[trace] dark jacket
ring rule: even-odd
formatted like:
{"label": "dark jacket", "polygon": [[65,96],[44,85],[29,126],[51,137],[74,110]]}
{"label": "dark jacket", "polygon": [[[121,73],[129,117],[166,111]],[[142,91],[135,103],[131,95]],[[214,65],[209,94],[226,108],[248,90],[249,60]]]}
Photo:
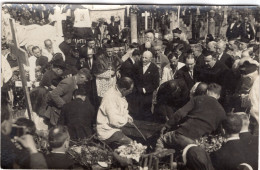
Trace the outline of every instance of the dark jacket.
{"label": "dark jacket", "polygon": [[185,105],[176,112],[175,112],[173,117],[167,122],[167,126],[171,127],[177,125],[186,117],[185,122],[180,124],[179,128],[177,128],[176,132],[181,134],[192,139],[196,139],[206,134],[209,134],[216,130],[224,119],[225,119],[226,115],[226,114],[223,108],[219,102],[214,98],[210,96],[204,95],[200,96],[198,96],[193,98]]}
{"label": "dark jacket", "polygon": [[246,147],[245,153],[246,151],[246,157],[249,163],[253,168],[254,169],[258,169],[258,136],[254,136],[249,132],[243,132],[239,134],[241,143],[243,143],[244,147],[245,149]]}
{"label": "dark jacket", "polygon": [[200,71],[199,75],[198,76],[198,81],[204,82],[207,83],[216,83],[220,85],[225,88],[228,88],[230,85],[230,81],[232,77],[232,73],[230,69],[224,64],[219,61],[216,61],[216,64],[211,68],[207,68],[207,66],[205,65],[202,66],[199,71]]}
{"label": "dark jacket", "polygon": [[98,29],[94,29],[94,33],[93,30],[91,28],[87,28],[86,34],[86,38],[97,39],[98,39],[98,34],[100,34]]}
{"label": "dark jacket", "polygon": [[232,140],[222,145],[222,146],[220,149],[214,152],[212,152],[210,156],[211,156],[212,163],[215,169],[218,170],[233,170],[237,169],[237,166],[242,163],[248,163],[246,160],[246,156],[244,152],[245,149],[247,149],[243,147],[243,145],[240,140]]}
{"label": "dark jacket", "polygon": [[195,69],[194,71],[193,69],[193,76],[192,78],[189,72],[189,69],[185,66],[181,68],[181,69],[176,72],[175,77],[177,79],[183,79],[185,82],[189,90],[192,88],[196,81],[196,73],[194,74]]}
{"label": "dark jacket", "polygon": [[111,37],[112,38],[120,36],[119,35],[119,25],[116,23],[115,22],[113,26],[112,23],[107,26],[108,33]]}
{"label": "dark jacket", "polygon": [[219,61],[223,64],[224,64],[229,68],[231,69],[234,62],[234,60],[229,54],[225,53],[224,52]]}
{"label": "dark jacket", "polygon": [[237,23],[236,22],[232,28],[231,30],[231,24],[229,25],[227,29],[226,36],[228,40],[232,39],[237,38],[240,36],[240,25]]}
{"label": "dark jacket", "polygon": [[86,101],[82,101],[82,100],[78,98],[64,105],[61,110],[61,114],[59,119],[59,123],[68,127],[69,132],[72,139],[81,139],[89,137],[93,133],[92,130],[93,125],[96,117],[95,116],[95,111],[88,98],[86,98]]}
{"label": "dark jacket", "polygon": [[143,67],[140,63],[137,67],[137,71],[135,84],[137,89],[139,93],[143,93],[143,88],[144,88],[146,92],[145,95],[152,95],[153,91],[156,90],[159,85],[159,72],[158,68],[154,63],[150,63],[149,67],[148,68],[144,74],[143,73]]}
{"label": "dark jacket", "polygon": [[54,71],[52,70],[47,70],[44,74],[40,83],[40,86],[45,87],[43,86],[50,87],[51,85],[56,86],[56,84],[62,80],[62,78],[60,76],[56,75]]}
{"label": "dark jacket", "polygon": [[254,31],[251,24],[249,23],[244,23],[246,22],[242,23],[240,26],[240,28],[241,34],[240,32],[241,38],[249,39],[250,40],[254,39]]}
{"label": "dark jacket", "polygon": [[[1,168],[9,169],[13,169],[15,164],[19,165],[20,167],[19,163],[21,163],[21,160],[17,160],[23,156],[24,156],[24,159],[28,159],[25,157],[28,155],[16,155],[20,153],[20,152],[16,147],[11,141],[10,137],[5,135],[1,133]],[[40,153],[34,153],[29,156],[30,162],[29,168],[34,169],[46,169],[47,167],[47,165],[43,155]]]}
{"label": "dark jacket", "polygon": [[75,168],[75,164],[76,164],[73,159],[69,157],[69,155],[61,153],[51,153],[45,156],[48,167],[48,169],[71,169]]}
{"label": "dark jacket", "polygon": [[133,62],[129,57],[122,65],[120,69],[121,77],[128,77],[132,79],[133,81],[135,78],[135,72],[136,72],[135,68],[136,68],[134,63]]}

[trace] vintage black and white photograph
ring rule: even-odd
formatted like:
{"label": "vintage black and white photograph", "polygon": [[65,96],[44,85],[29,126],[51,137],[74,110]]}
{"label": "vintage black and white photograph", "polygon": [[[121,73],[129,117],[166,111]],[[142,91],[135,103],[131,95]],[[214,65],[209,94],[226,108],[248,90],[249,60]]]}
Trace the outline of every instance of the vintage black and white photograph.
{"label": "vintage black and white photograph", "polygon": [[108,169],[119,170],[258,170],[259,100],[260,89],[259,85],[260,5],[242,5],[132,4],[42,3],[7,3],[2,3],[1,24],[1,169],[84,169],[103,170]]}

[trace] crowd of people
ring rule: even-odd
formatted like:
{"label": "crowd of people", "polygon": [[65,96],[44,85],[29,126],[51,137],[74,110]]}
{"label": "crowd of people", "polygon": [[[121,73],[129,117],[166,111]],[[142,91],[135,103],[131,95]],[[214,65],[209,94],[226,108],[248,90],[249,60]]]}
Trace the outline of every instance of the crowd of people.
{"label": "crowd of people", "polygon": [[[30,93],[32,113],[25,112],[27,118],[32,114],[33,121],[23,118],[12,121],[15,95],[12,88],[19,76],[17,57],[9,51],[6,56],[2,56],[2,64],[1,149],[1,167],[6,168],[75,168],[80,167],[65,154],[70,146],[70,140],[76,141],[89,138],[96,133],[99,139],[113,149],[117,148],[122,145],[130,144],[133,140],[123,133],[122,129],[127,123],[131,124],[137,120],[165,124],[154,148],[154,152],[160,152],[167,148],[172,148],[182,153],[182,164],[178,165],[177,169],[206,169],[229,170],[244,168],[258,169],[258,135],[259,93],[259,42],[256,38],[254,30],[248,21],[248,16],[245,15],[242,23],[238,25],[236,16],[231,16],[232,20],[228,27],[225,40],[210,34],[205,39],[195,38],[189,40],[183,39],[181,35],[185,33],[179,28],[172,29],[171,39],[167,39],[155,37],[155,32],[151,29],[145,31],[145,40],[143,44],[133,43],[129,45],[120,36],[119,28],[113,16],[106,32],[109,36],[102,38],[101,44],[97,44],[96,39],[102,37],[101,31],[96,32],[98,23],[93,22],[90,28],[81,34],[79,29],[73,33],[64,33],[64,41],[60,44],[53,43],[49,38],[43,42],[44,47],[30,45],[23,47],[28,53],[29,67],[25,67],[27,80],[31,82]],[[222,134],[227,139],[220,149],[209,154],[202,148],[195,144],[195,140],[209,134]],[[44,155],[38,151],[33,138],[36,134],[48,138],[49,154]],[[81,35],[86,40],[86,44],[79,46],[75,43],[75,36]],[[45,18],[45,10],[38,12],[41,19]],[[17,131],[22,127],[23,134],[19,137]],[[16,8],[13,8],[13,17],[20,17],[14,14]]]}

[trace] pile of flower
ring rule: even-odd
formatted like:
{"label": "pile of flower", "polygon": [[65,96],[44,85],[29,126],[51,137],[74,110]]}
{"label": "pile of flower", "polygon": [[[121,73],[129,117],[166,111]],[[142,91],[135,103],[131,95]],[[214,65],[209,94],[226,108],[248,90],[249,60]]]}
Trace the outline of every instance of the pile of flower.
{"label": "pile of flower", "polygon": [[136,143],[138,142],[134,141],[131,144],[127,145],[123,145],[119,147],[114,151],[120,155],[118,156],[121,156],[129,159],[133,159],[138,162],[139,162],[139,160],[142,154],[146,152],[147,146],[142,145],[141,143]]}
{"label": "pile of flower", "polygon": [[108,153],[107,151],[96,146],[87,146],[85,145],[79,146],[73,145],[68,152],[74,159],[82,165],[85,166],[93,165],[98,163],[99,162],[105,162],[110,163],[111,161],[108,157]]}
{"label": "pile of flower", "polygon": [[220,149],[223,144],[226,140],[223,136],[219,135],[207,135],[209,136],[205,136],[200,138],[196,140],[196,144],[201,147],[205,149],[208,153],[216,151]]}

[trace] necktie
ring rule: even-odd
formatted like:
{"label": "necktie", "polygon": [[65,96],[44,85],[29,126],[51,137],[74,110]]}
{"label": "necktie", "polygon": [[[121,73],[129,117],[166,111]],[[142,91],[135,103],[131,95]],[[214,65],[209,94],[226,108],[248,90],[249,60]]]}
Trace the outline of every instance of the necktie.
{"label": "necktie", "polygon": [[91,63],[91,59],[88,60],[89,67],[91,70],[92,67]]}
{"label": "necktie", "polygon": [[194,72],[190,71],[189,70],[191,78],[193,78],[193,73]]}

